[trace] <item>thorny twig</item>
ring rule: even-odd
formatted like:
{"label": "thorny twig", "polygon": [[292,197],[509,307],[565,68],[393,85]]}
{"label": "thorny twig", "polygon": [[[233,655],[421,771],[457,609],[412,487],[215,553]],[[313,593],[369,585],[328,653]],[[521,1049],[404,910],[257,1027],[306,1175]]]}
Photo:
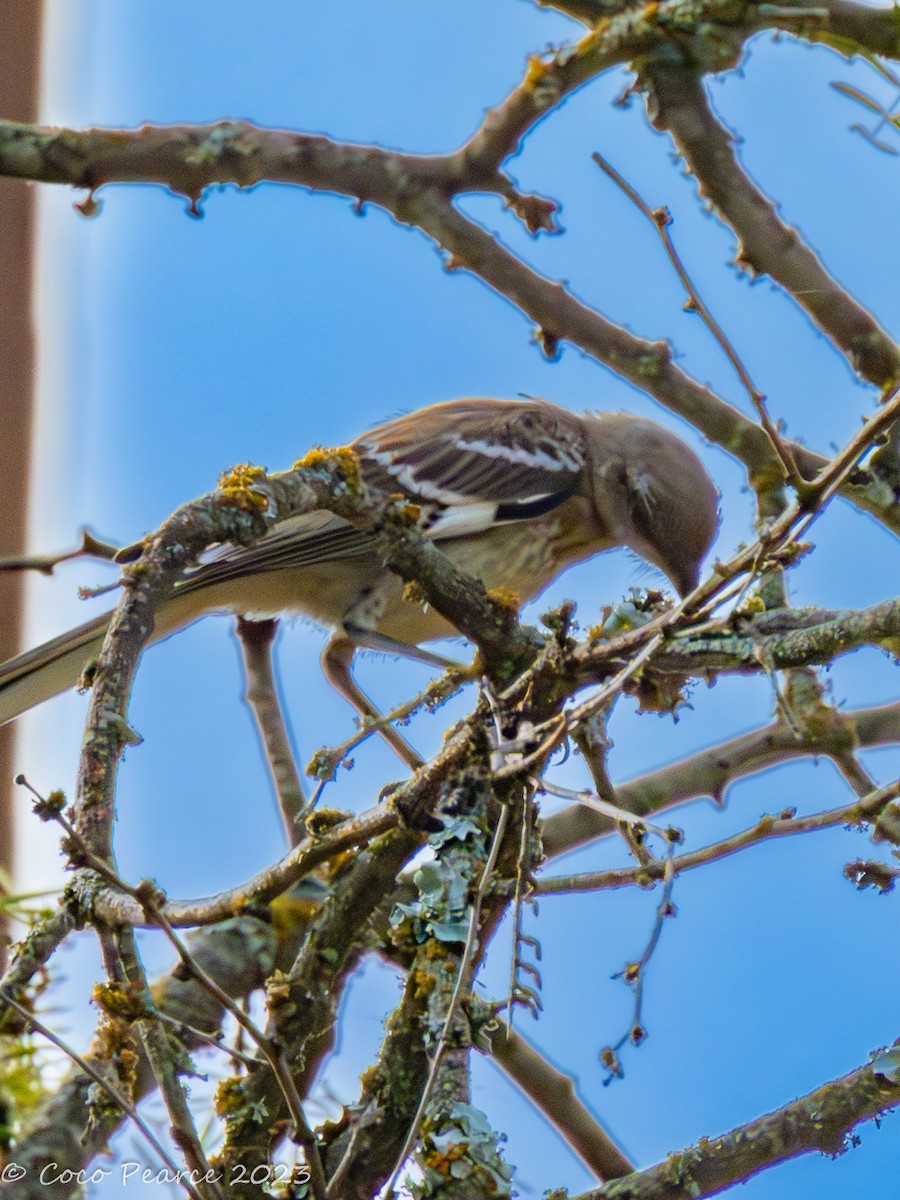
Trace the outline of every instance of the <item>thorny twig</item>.
{"label": "thorny twig", "polygon": [[622,978],[632,988],[634,996],[633,1013],[629,1028],[615,1044],[603,1048],[600,1053],[601,1062],[606,1066],[609,1073],[603,1083],[609,1083],[615,1077],[621,1077],[622,1073],[618,1052],[629,1041],[638,1046],[648,1036],[643,1024],[642,1015],[646,969],[659,941],[665,919],[674,916],[676,911],[671,899],[675,876],[673,865],[674,841],[669,840],[666,858],[663,863],[664,888],[656,913],[653,929],[644,951],[638,959],[629,963],[623,971],[613,978]]}

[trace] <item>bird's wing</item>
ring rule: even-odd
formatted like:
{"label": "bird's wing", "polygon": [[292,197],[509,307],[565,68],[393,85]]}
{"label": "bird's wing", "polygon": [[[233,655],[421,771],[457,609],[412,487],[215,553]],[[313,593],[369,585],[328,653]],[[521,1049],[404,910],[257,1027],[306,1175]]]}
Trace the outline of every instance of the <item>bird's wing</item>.
{"label": "bird's wing", "polygon": [[[576,491],[585,459],[578,418],[546,402],[472,399],[439,404],[376,427],[353,443],[366,484],[385,495],[400,492],[424,506],[422,528],[435,540],[472,536],[500,522],[527,519],[556,507]],[[248,548],[223,547],[212,560],[198,567],[178,586],[181,591],[254,573],[296,568],[359,555],[374,549],[376,535],[358,529],[330,513],[317,511],[277,523],[263,539]]]}
{"label": "bird's wing", "polygon": [[534,505],[546,502],[543,511],[571,495],[577,488],[585,460],[579,418],[547,402],[472,399],[439,404],[377,427],[354,442],[366,482],[381,491],[400,491],[420,502],[449,508],[490,502],[509,509],[500,519],[514,519],[518,506],[530,506],[532,511],[521,511],[520,517],[535,515]]}
{"label": "bird's wing", "polygon": [[316,511],[279,521],[262,539],[248,547],[223,546],[210,561],[204,563],[188,574],[178,586],[178,591],[190,590],[257,573],[302,567],[321,562],[356,556],[371,550],[376,539],[374,534],[357,529],[341,518],[324,511]]}

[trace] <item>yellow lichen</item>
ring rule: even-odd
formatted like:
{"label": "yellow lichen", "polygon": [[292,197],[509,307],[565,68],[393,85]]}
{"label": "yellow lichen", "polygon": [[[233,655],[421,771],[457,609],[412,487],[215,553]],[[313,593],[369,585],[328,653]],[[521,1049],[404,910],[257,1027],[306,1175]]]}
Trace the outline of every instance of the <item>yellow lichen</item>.
{"label": "yellow lichen", "polygon": [[333,808],[322,807],[309,814],[306,818],[304,824],[310,835],[314,837],[321,837],[326,835],[332,828],[346,820],[348,815],[345,811]]}
{"label": "yellow lichen", "polygon": [[403,592],[403,600],[408,603],[421,604],[427,603],[427,598],[420,584],[413,579],[405,584]]}
{"label": "yellow lichen", "polygon": [[105,1015],[111,1018],[123,1020],[127,1022],[144,1018],[149,1014],[142,989],[138,985],[130,984],[97,982],[92,991],[92,1000]]}
{"label": "yellow lichen", "polygon": [[418,525],[422,514],[421,506],[412,502],[403,503],[405,498],[400,494],[395,494],[391,498],[398,502],[389,512],[388,517],[395,526],[401,528],[409,528]]}
{"label": "yellow lichen", "polygon": [[242,507],[264,511],[268,506],[268,500],[261,492],[254,490],[252,485],[266,476],[266,470],[262,467],[246,463],[237,465],[221,474],[218,481],[218,491],[228,499]]}
{"label": "yellow lichen", "polygon": [[414,987],[414,994],[417,999],[424,999],[433,991],[437,981],[434,975],[419,968],[412,973],[411,981]]}
{"label": "yellow lichen", "polygon": [[750,617],[766,611],[766,606],[762,597],[758,595],[753,595],[745,598],[737,607],[735,612],[742,617]]}
{"label": "yellow lichen", "polygon": [[449,1177],[454,1163],[464,1158],[469,1148],[469,1143],[464,1142],[444,1146],[440,1149],[435,1148],[426,1150],[423,1154],[423,1161],[433,1170],[444,1176]]}
{"label": "yellow lichen", "polygon": [[214,1098],[214,1110],[219,1117],[224,1117],[240,1110],[246,1104],[242,1086],[242,1080],[238,1077],[232,1077],[221,1080],[217,1086]]}
{"label": "yellow lichen", "polygon": [[535,89],[541,84],[550,68],[550,64],[537,55],[531,55],[528,60],[528,64],[526,74],[524,80],[524,88]]}
{"label": "yellow lichen", "polygon": [[360,486],[361,478],[358,459],[354,450],[349,447],[328,448],[321,446],[315,446],[307,454],[293,464],[293,469],[327,469],[336,468],[346,485],[351,488]]}
{"label": "yellow lichen", "polygon": [[285,1008],[290,1003],[291,987],[289,977],[283,972],[277,970],[270,975],[266,982],[265,990],[267,1007],[270,1012]]}
{"label": "yellow lichen", "polygon": [[513,616],[518,616],[522,603],[522,599],[520,595],[512,589],[504,587],[498,587],[488,590],[487,594],[492,602],[508,612]]}

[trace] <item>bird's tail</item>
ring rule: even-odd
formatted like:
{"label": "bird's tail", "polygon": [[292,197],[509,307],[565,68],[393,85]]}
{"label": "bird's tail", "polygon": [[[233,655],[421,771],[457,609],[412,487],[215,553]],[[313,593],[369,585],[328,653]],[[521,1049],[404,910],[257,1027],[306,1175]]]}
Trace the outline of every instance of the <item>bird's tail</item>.
{"label": "bird's tail", "polygon": [[105,613],[58,637],[5,663],[0,666],[0,726],[31,708],[54,696],[75,686],[84,670],[99,653],[111,615]]}

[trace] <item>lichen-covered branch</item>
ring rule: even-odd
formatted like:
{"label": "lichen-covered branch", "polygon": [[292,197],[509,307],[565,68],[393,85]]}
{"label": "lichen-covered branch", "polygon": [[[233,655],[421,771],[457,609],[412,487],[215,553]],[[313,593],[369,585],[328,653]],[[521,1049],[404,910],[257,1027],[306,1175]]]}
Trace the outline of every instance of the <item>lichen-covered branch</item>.
{"label": "lichen-covered branch", "polygon": [[[384,805],[355,817],[349,817],[332,832],[324,833],[319,829],[311,833],[281,860],[265,869],[248,881],[214,896],[194,901],[171,901],[162,906],[162,913],[173,928],[214,925],[254,906],[270,901],[323,864],[373,840],[399,825],[402,819],[394,808]],[[67,890],[69,904],[84,917],[111,927],[122,925],[149,927],[152,923],[139,903],[127,894],[99,883],[92,873],[78,872]]]}
{"label": "lichen-covered branch", "polygon": [[73,130],[0,121],[0,175],[95,190],[110,182],[156,183],[196,201],[209,186],[230,183],[249,188],[265,180],[340,193],[376,203],[395,197],[407,183],[440,180],[442,157],[408,155],[286,130],[263,129],[244,121],[222,121],[208,125],[146,126],[131,130],[90,129]]}
{"label": "lichen-covered branch", "polygon": [[[772,10],[768,14],[774,28],[781,28],[810,40],[833,46],[848,55],[865,52],[893,59],[900,57],[900,23],[897,18],[897,8],[892,6],[876,7],[847,0],[800,0],[795,5],[793,1],[787,8],[761,3],[759,8]],[[804,27],[795,20],[791,22],[790,11],[797,10],[826,11],[827,19],[821,24]]]}
{"label": "lichen-covered branch", "polygon": [[696,1145],[670,1155],[663,1163],[579,1195],[572,1200],[682,1200],[710,1196],[763,1170],[805,1153],[841,1154],[847,1147],[847,1138],[859,1123],[875,1118],[900,1103],[900,1085],[893,1070],[890,1077],[879,1072],[874,1064],[868,1064],[789,1103],[778,1110],[717,1137],[701,1139]]}
{"label": "lichen-covered branch", "polygon": [[[383,903],[399,872],[420,845],[420,839],[409,830],[393,830],[356,856],[352,865],[333,879],[326,901],[289,970],[269,978],[267,997],[269,1018],[265,1032],[268,1040],[279,1047],[300,1098],[308,1093],[322,1060],[334,1045],[337,1013],[348,977],[368,947],[366,933],[369,921]],[[266,1163],[274,1125],[285,1115],[284,1097],[278,1081],[266,1063],[261,1062],[243,1077],[229,1082],[226,1111],[226,1141],[218,1160],[229,1169],[245,1166],[248,1174]]]}
{"label": "lichen-covered branch", "polygon": [[[421,1095],[428,1069],[426,1045],[429,1026],[430,993],[415,959],[408,972],[402,998],[394,1012],[376,1063],[366,1074],[358,1102],[346,1109],[346,1122],[330,1132],[325,1153],[330,1178],[329,1193],[336,1200],[368,1200],[375,1189],[387,1180],[400,1152]],[[429,981],[435,976],[436,966],[425,959],[426,951],[420,949],[419,953],[429,970]]]}
{"label": "lichen-covered branch", "polygon": [[[65,1200],[81,1191],[77,1174],[107,1149],[108,1141],[127,1118],[121,1108],[90,1103],[91,1077],[76,1068],[55,1088],[15,1146],[16,1162],[25,1172],[21,1179],[0,1180],[0,1200]],[[242,997],[260,986],[275,962],[276,946],[273,927],[255,918],[244,917],[192,938],[192,952],[215,981],[235,997]],[[176,1023],[182,1044],[188,1050],[205,1045],[219,1027],[222,1017],[221,1006],[193,979],[183,979],[177,973],[168,975],[154,987],[155,1002],[160,1011]],[[153,1077],[147,1059],[139,1058],[134,1086],[135,1101],[153,1088]],[[50,1185],[40,1179],[41,1167],[55,1161],[60,1182]],[[104,1067],[99,1045],[86,1058],[100,1070]]]}
{"label": "lichen-covered branch", "polygon": [[[896,654],[900,637],[900,600],[890,600],[863,611],[775,610],[734,626],[730,620],[692,635],[689,629],[668,636],[650,656],[646,670],[666,675],[711,677],[728,673],[758,673],[825,662],[860,646],[876,646]],[[204,901],[172,901],[164,907],[166,919],[174,926],[212,923],[239,912],[247,904],[272,899],[298,879],[348,846],[361,845],[403,821],[417,829],[432,807],[441,784],[466,762],[481,722],[477,712],[445,744],[439,754],[392,794],[392,805],[347,821],[326,836],[306,837],[284,859],[245,884]],[[679,802],[686,786],[690,795],[719,792],[732,777],[732,761],[742,774],[798,753],[827,752],[834,745],[842,753],[853,748],[844,731],[831,726],[797,748],[795,732],[777,726],[738,741],[728,754],[718,753],[717,766],[698,771],[698,760],[671,768],[661,784],[648,783],[643,791],[661,786],[665,803]],[[603,679],[621,670],[622,662],[607,643],[590,640],[563,658],[542,656],[528,674],[532,720],[552,720],[567,695],[591,680]],[[76,878],[69,891],[81,910],[112,924],[145,924],[145,913],[129,897],[97,884],[90,875]],[[547,848],[554,848],[554,826],[564,818],[553,818],[545,836]],[[638,802],[640,791],[634,797],[617,795],[617,803],[625,809]],[[647,814],[653,801],[643,800],[637,811]]]}
{"label": "lichen-covered branch", "polygon": [[435,544],[427,540],[413,522],[391,502],[371,495],[340,455],[316,455],[315,465],[299,464],[294,470],[267,477],[257,469],[237,471],[221,490],[180,508],[145,545],[138,561],[126,568],[126,589],[113,616],[95,672],[79,774],[74,823],[89,850],[103,860],[110,856],[114,790],[118,761],[131,735],[126,717],[130,689],[140,655],[152,631],[154,613],[203,550],[215,543],[246,544],[261,536],[274,521],[323,507],[368,528],[378,523],[384,532],[386,564],[408,580],[415,579],[427,600],[481,648],[489,672],[492,662],[514,660],[540,643],[518,623],[509,608],[490,600],[482,586],[456,569]]}
{"label": "lichen-covered branch", "polygon": [[[774,5],[761,0],[745,8],[744,19],[751,20],[750,12],[754,7],[757,26],[783,30],[809,40],[832,46],[847,55],[863,52],[894,58],[900,57],[900,32],[895,9],[888,7],[873,7],[848,0],[798,0],[787,5]],[[535,0],[538,6],[555,9],[590,27],[598,25],[612,13],[629,7],[627,0]]]}
{"label": "lichen-covered branch", "polygon": [[900,599],[892,599],[863,610],[832,611],[809,609],[776,611],[751,621],[745,628],[713,630],[693,635],[688,630],[671,638],[653,663],[662,670],[690,674],[744,673],[825,664],[850,651],[865,646],[880,648],[896,657],[900,656]]}
{"label": "lichen-covered branch", "polygon": [[[38,922],[25,938],[16,943],[11,960],[0,978],[0,992],[16,997],[45,965],[57,948],[63,943],[74,928],[74,919],[69,911],[63,908]],[[5,1014],[3,1002],[0,997],[0,1021]]]}

